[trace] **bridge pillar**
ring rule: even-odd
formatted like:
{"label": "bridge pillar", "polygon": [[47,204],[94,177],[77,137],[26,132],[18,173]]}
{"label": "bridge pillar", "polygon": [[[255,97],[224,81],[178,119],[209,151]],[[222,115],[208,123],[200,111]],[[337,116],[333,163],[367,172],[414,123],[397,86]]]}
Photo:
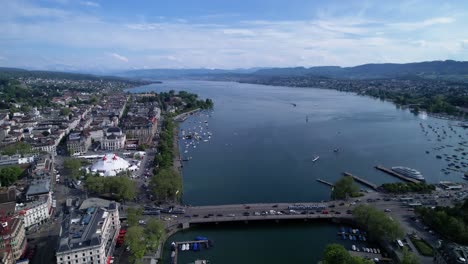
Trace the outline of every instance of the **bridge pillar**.
{"label": "bridge pillar", "polygon": [[188,229],[190,227],[190,223],[189,222],[185,222],[183,223],[182,224],[182,229]]}

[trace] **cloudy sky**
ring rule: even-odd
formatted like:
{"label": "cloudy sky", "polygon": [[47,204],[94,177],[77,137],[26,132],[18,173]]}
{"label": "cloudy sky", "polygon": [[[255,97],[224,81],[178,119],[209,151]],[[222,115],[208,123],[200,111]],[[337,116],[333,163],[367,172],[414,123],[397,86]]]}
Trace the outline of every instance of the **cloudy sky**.
{"label": "cloudy sky", "polygon": [[451,59],[468,61],[468,0],[454,1],[375,1],[249,0],[167,0],[130,1],[108,0],[81,1],[77,0],[0,0],[2,11],[0,18],[0,66],[42,69],[113,70],[145,68],[219,68],[277,67],[330,65],[351,66],[365,63],[404,62]]}

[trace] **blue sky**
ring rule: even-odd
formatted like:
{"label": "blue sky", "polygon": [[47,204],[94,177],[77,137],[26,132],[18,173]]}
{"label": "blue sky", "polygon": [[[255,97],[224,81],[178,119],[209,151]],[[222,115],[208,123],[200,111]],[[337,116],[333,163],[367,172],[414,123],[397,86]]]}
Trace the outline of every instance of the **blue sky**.
{"label": "blue sky", "polygon": [[0,66],[46,69],[56,69],[101,71],[148,68],[221,68],[276,67],[333,65],[348,66],[371,63],[395,62],[400,63],[431,60],[468,60],[468,1],[376,1],[248,0],[217,0],[128,1],[94,0],[0,0],[3,11],[0,20]]}

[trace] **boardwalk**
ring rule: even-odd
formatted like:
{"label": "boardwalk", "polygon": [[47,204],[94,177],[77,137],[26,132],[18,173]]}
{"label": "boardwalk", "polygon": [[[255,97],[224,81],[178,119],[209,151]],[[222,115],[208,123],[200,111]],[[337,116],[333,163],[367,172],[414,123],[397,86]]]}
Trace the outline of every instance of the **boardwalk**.
{"label": "boardwalk", "polygon": [[199,108],[195,109],[191,111],[180,114],[173,118],[173,120],[177,122],[181,122],[186,120],[188,116],[201,110],[202,109]]}
{"label": "boardwalk", "polygon": [[370,182],[366,180],[352,174],[348,172],[347,172],[342,173],[346,176],[352,177],[352,178],[358,182],[375,190],[377,190],[378,186],[377,185]]}
{"label": "boardwalk", "polygon": [[382,171],[387,173],[400,179],[409,182],[415,183],[419,183],[421,182],[417,180],[412,178],[407,177],[396,172],[390,169],[384,167],[380,165],[376,165],[375,168]]}

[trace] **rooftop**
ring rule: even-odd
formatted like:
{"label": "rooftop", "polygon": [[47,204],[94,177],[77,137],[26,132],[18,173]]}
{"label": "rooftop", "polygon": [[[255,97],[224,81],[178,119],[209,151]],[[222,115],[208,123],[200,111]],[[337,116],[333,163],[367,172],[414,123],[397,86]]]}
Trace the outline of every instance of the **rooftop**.
{"label": "rooftop", "polygon": [[107,217],[109,213],[108,210],[114,210],[116,207],[115,203],[109,203],[108,209],[100,207],[90,207],[85,210],[81,210],[76,213],[72,213],[65,218],[62,224],[62,232],[57,250],[58,253],[66,251],[101,245],[101,230],[108,218]]}

